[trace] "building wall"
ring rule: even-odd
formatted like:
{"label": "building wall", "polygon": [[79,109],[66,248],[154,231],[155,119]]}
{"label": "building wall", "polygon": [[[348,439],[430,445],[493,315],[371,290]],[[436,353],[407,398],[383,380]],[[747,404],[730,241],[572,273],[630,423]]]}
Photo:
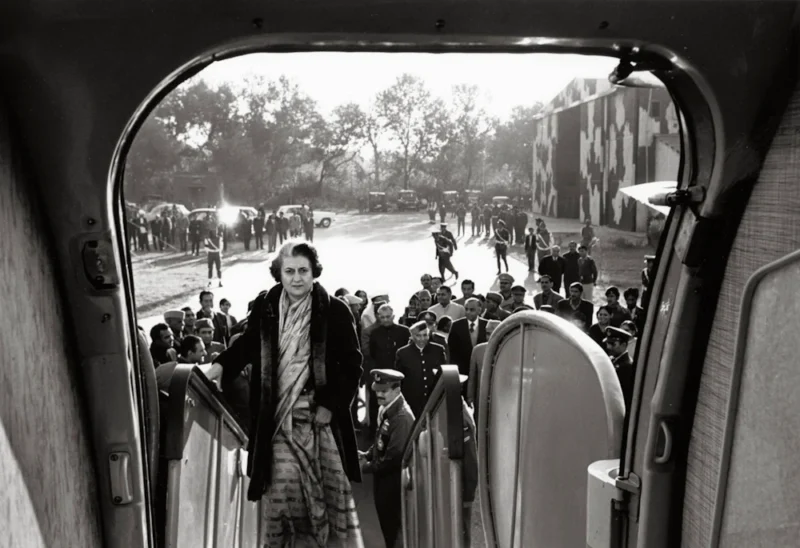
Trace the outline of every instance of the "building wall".
{"label": "building wall", "polygon": [[611,83],[606,79],[586,79],[576,78],[569,83],[543,110],[545,112],[550,112],[583,103],[595,95],[608,92],[612,87]]}
{"label": "building wall", "polygon": [[557,145],[558,125],[557,115],[543,117],[534,125],[533,168],[533,210],[541,214],[552,217],[556,215],[557,193],[553,184],[554,180],[553,174],[554,168],[554,153]]}
{"label": "building wall", "polygon": [[[574,157],[578,164],[581,212],[568,217],[579,219],[590,218],[594,224],[629,230],[646,231],[649,218],[649,210],[619,192],[623,187],[656,180],[657,134],[677,133],[677,118],[668,92],[664,89],[617,88],[607,92],[594,80],[582,84],[576,79],[547,107],[567,106],[537,117],[534,127],[534,183],[533,202],[534,212],[550,216],[563,216],[564,209],[558,209],[558,189],[562,187],[560,180],[570,176],[574,169],[565,167],[565,156]],[[553,130],[564,118],[572,118],[576,108],[580,112],[578,151],[559,150],[558,132]],[[576,104],[567,101],[576,100],[586,95],[589,99]]]}

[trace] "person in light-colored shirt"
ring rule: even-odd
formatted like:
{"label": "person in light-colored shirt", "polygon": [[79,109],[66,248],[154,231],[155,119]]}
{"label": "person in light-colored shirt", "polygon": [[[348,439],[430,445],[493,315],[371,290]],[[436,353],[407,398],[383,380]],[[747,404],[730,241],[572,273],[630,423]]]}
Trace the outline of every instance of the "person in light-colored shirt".
{"label": "person in light-colored shirt", "polygon": [[437,318],[444,316],[448,316],[454,321],[465,317],[466,313],[464,307],[461,305],[452,301],[452,293],[450,287],[446,286],[440,286],[437,291],[437,304],[429,308],[429,311],[433,312]]}

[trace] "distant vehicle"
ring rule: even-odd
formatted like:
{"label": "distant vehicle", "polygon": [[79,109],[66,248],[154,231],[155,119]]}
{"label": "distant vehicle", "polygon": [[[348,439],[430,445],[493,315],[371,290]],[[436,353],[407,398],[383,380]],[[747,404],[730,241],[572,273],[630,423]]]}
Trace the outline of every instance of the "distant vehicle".
{"label": "distant vehicle", "polygon": [[[327,228],[331,226],[332,222],[336,218],[336,213],[316,209],[312,209],[316,228],[317,227]],[[278,213],[283,212],[285,217],[293,214],[296,212],[305,217],[309,208],[307,206],[299,205],[283,205],[278,208]]]}
{"label": "distant vehicle", "polygon": [[466,190],[465,192],[467,203],[471,205],[479,204],[481,200],[482,192],[477,190]]}
{"label": "distant vehicle", "polygon": [[505,196],[494,196],[492,199],[492,204],[494,205],[498,205],[502,206],[507,205],[510,201],[509,197]]}
{"label": "distant vehicle", "polygon": [[145,217],[148,222],[152,222],[157,218],[161,217],[163,211],[167,211],[171,212],[174,206],[176,206],[179,213],[185,216],[190,214],[190,212],[184,205],[175,203],[161,203],[154,206],[145,212]]}
{"label": "distant vehicle", "polygon": [[379,211],[387,211],[387,200],[385,192],[369,192],[368,197],[368,209],[370,212]]}
{"label": "distant vehicle", "polygon": [[419,210],[421,206],[419,198],[414,190],[402,190],[398,192],[397,207],[399,211],[412,210]]}
{"label": "distant vehicle", "polygon": [[458,201],[458,191],[443,191],[442,196],[443,201],[449,208],[455,207]]}

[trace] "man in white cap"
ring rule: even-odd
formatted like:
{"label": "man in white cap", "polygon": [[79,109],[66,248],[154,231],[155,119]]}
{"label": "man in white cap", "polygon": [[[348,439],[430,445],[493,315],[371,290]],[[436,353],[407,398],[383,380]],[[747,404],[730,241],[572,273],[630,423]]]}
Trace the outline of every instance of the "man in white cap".
{"label": "man in white cap", "polygon": [[164,313],[164,319],[165,321],[172,331],[175,339],[176,350],[180,343],[180,341],[184,336],[184,331],[185,323],[184,325],[185,313],[181,310],[176,310],[170,310]]}
{"label": "man in white cap", "polygon": [[377,322],[377,311],[381,303],[382,304],[389,303],[390,299],[387,291],[382,291],[374,293],[371,299],[373,306],[367,306],[361,315],[361,319],[362,329],[366,329]]}

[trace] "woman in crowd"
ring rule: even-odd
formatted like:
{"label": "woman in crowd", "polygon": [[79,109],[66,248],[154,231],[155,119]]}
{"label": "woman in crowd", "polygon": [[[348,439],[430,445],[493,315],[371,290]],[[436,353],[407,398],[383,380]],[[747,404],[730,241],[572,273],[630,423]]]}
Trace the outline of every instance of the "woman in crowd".
{"label": "woman in crowd", "polygon": [[597,311],[596,316],[598,321],[590,327],[588,334],[601,348],[605,349],[604,339],[606,338],[606,331],[610,324],[611,312],[607,306],[601,306]]}
{"label": "woman in crowd", "polygon": [[255,300],[245,333],[217,358],[214,366],[221,369],[224,387],[228,378],[238,376],[248,363],[252,363],[250,399],[252,423],[248,452],[249,500],[262,502],[260,546],[362,547],[363,543],[350,481],[361,481],[355,436],[350,407],[359,385],[362,359],[352,315],[344,302],[330,296],[316,280],[322,271],[316,250],[311,243],[289,242],[281,248],[271,267],[271,273],[278,284]]}
{"label": "woman in crowd", "polygon": [[404,314],[400,319],[398,323],[407,327],[409,327],[418,321],[418,315],[420,312],[420,301],[418,296],[415,294],[409,299],[409,303]]}

